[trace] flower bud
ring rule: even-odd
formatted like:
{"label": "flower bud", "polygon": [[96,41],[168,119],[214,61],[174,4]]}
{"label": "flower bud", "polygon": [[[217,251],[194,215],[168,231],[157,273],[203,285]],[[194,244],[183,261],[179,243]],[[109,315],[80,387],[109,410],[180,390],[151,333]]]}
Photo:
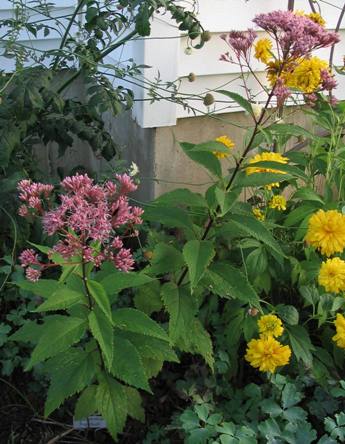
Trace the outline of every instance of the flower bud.
{"label": "flower bud", "polygon": [[205,42],[207,42],[212,39],[210,38],[212,37],[210,31],[204,31],[201,35],[201,40]]}
{"label": "flower bud", "polygon": [[204,98],[203,102],[205,106],[209,106],[213,104],[215,101],[214,96],[212,94],[208,93],[207,93]]}
{"label": "flower bud", "polygon": [[194,82],[196,80],[196,76],[192,71],[188,76],[188,81],[190,82]]}
{"label": "flower bud", "polygon": [[252,111],[255,118],[258,119],[261,117],[262,111],[263,110],[263,106],[257,103],[253,104],[251,104],[252,108]]}
{"label": "flower bud", "polygon": [[151,260],[153,257],[153,252],[151,251],[146,251],[144,252],[144,256],[147,260]]}
{"label": "flower bud", "polygon": [[257,316],[258,312],[258,309],[256,308],[251,307],[253,308],[248,309],[248,315],[253,317]]}
{"label": "flower bud", "polygon": [[192,48],[191,47],[187,47],[184,52],[185,52],[186,55],[191,55],[192,53]]}

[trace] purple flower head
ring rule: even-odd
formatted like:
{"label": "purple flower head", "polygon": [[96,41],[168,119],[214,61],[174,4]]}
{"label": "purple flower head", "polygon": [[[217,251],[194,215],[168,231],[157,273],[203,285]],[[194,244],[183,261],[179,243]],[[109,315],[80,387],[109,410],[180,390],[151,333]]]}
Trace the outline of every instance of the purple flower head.
{"label": "purple flower head", "polygon": [[21,261],[21,266],[25,268],[26,267],[30,265],[37,264],[39,264],[38,255],[33,249],[25,249],[27,250],[23,250],[19,257],[20,263]]}
{"label": "purple flower head", "polygon": [[322,83],[321,86],[323,90],[331,91],[332,89],[336,88],[337,84],[337,82],[335,78],[327,69],[323,69],[320,74],[321,74]]}
{"label": "purple flower head", "polygon": [[[242,57],[246,58],[251,47],[252,47],[253,43],[257,36],[256,32],[252,29],[248,29],[248,31],[232,31],[227,34],[223,34],[221,37],[233,50],[238,58]],[[228,53],[221,56],[221,60],[229,61],[229,55]]]}
{"label": "purple flower head", "polygon": [[284,82],[282,78],[278,78],[274,88],[273,92],[276,97],[277,101],[277,105],[278,107],[283,106],[286,100],[291,94],[290,90],[286,87]]}

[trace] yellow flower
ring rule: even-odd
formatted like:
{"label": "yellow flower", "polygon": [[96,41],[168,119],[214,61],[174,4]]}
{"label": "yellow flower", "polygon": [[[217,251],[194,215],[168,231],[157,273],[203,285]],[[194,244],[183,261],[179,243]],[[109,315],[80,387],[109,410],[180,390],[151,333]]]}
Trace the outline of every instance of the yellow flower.
{"label": "yellow flower", "polygon": [[[281,154],[272,152],[263,152],[260,154],[258,154],[249,160],[249,165],[257,162],[266,161],[275,162],[279,163],[284,164],[288,163],[288,158],[282,156]],[[256,173],[267,173],[286,174],[285,172],[278,170],[270,168],[256,167],[246,167],[246,174],[249,175]],[[273,187],[279,187],[279,183],[273,183],[266,186],[267,189],[271,189]]]}
{"label": "yellow flower", "polygon": [[334,322],[336,329],[336,334],[332,338],[333,341],[336,342],[337,346],[341,348],[345,348],[345,320],[344,316],[338,313],[335,321]]}
{"label": "yellow flower", "polygon": [[264,221],[265,220],[265,216],[263,212],[258,208],[252,208],[252,211],[256,219],[260,221]]}
{"label": "yellow flower", "polygon": [[320,14],[316,12],[312,12],[312,13],[306,15],[306,17],[310,18],[313,21],[323,27],[326,25],[326,21],[324,19]]}
{"label": "yellow flower", "polygon": [[316,57],[312,57],[301,60],[291,72],[286,73],[285,78],[285,83],[288,87],[297,89],[305,93],[311,93],[317,90],[320,86],[322,82],[321,71],[330,67],[327,62]]}
{"label": "yellow flower", "polygon": [[282,323],[282,322],[276,315],[268,314],[269,315],[265,315],[261,316],[257,323],[258,325],[260,336],[262,338],[267,338],[268,336],[277,337],[281,336],[284,330]]}
{"label": "yellow flower", "polygon": [[[217,143],[218,142],[221,143],[230,150],[234,148],[235,144],[234,143],[228,136],[224,135],[225,136],[221,136],[215,139]],[[213,153],[216,157],[221,158],[225,158],[229,156],[227,153],[214,151]]]}
{"label": "yellow flower", "polygon": [[285,211],[286,209],[286,205],[287,203],[285,197],[281,195],[276,195],[274,196],[273,196],[269,203],[269,207],[273,209],[277,209],[279,211]]}
{"label": "yellow flower", "polygon": [[256,42],[255,47],[255,58],[262,62],[267,64],[269,60],[272,56],[271,49],[272,51],[272,43],[270,39],[266,38],[261,38]]}
{"label": "yellow flower", "polygon": [[326,211],[322,210],[319,210],[311,216],[309,220],[307,233],[305,239],[308,244],[320,250],[322,255],[323,254],[328,257],[335,253],[341,253],[345,247],[345,216],[337,211],[333,210]]}
{"label": "yellow flower", "polygon": [[327,292],[332,292],[337,293],[345,291],[345,261],[344,261],[337,257],[331,259],[327,259],[327,261],[322,263],[319,274],[318,279],[319,284],[323,286]]}
{"label": "yellow flower", "polygon": [[247,344],[247,349],[245,357],[252,367],[257,368],[261,371],[274,373],[277,367],[288,364],[291,354],[291,350],[289,346],[284,346],[271,336],[265,337],[267,338],[253,339]]}
{"label": "yellow flower", "polygon": [[267,70],[267,78],[269,82],[271,87],[273,87],[275,84],[278,78],[278,73],[280,73],[281,67],[281,61],[277,60],[273,61],[271,61],[267,63],[266,72]]}

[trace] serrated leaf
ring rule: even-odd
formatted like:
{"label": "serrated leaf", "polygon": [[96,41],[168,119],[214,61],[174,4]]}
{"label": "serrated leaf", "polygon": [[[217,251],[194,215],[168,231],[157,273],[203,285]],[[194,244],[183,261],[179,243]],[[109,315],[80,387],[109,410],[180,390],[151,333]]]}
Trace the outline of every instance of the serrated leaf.
{"label": "serrated leaf", "polygon": [[146,269],[145,268],[145,272],[151,275],[156,275],[160,274],[171,273],[180,269],[184,264],[184,259],[182,253],[174,247],[163,242],[156,245],[153,252],[153,256],[151,262],[151,266]]}
{"label": "serrated leaf", "polygon": [[127,396],[123,386],[114,379],[104,374],[97,390],[96,397],[97,410],[102,416],[106,422],[109,431],[114,440],[116,440],[118,433],[121,433],[124,427],[127,415],[128,408],[127,405]]}
{"label": "serrated leaf", "polygon": [[294,306],[290,305],[286,305],[280,304],[275,307],[278,315],[281,317],[283,321],[291,325],[297,325],[299,321],[299,314],[297,310]]}
{"label": "serrated leaf", "polygon": [[175,344],[179,339],[184,338],[190,334],[190,327],[194,319],[197,309],[195,301],[189,293],[182,293],[182,290],[172,283],[168,283],[162,286],[161,292],[165,308],[169,314],[169,335]]}
{"label": "serrated leaf", "polygon": [[86,329],[86,322],[82,319],[69,316],[55,316],[48,322],[46,321],[43,326],[41,335],[37,345],[33,351],[29,362],[25,370],[29,370],[37,363],[45,360],[50,357],[52,357],[64,351],[74,344],[79,341],[84,334]]}
{"label": "serrated leaf", "polygon": [[96,395],[98,387],[95,385],[91,385],[84,390],[78,399],[75,408],[74,416],[76,420],[86,419],[91,415],[96,412],[97,408],[96,403]]}
{"label": "serrated leaf", "polygon": [[53,293],[49,299],[42,303],[35,311],[38,312],[51,311],[65,309],[75,304],[80,303],[86,302],[85,297],[82,293],[77,292],[65,287],[60,288]]}
{"label": "serrated leaf", "polygon": [[110,371],[117,378],[134,387],[143,389],[151,393],[152,393],[149,385],[139,353],[133,344],[128,340],[114,334],[114,354],[112,364]]}
{"label": "serrated leaf", "polygon": [[124,289],[137,287],[148,283],[153,281],[154,279],[142,273],[129,272],[127,273],[118,271],[120,272],[114,272],[101,279],[100,283],[104,288],[107,294],[114,294],[119,292]]}
{"label": "serrated leaf", "polygon": [[113,329],[112,325],[106,316],[96,306],[88,317],[89,321],[89,325],[91,332],[93,336],[97,341],[101,349],[107,368],[110,369],[113,361],[114,345]]}
{"label": "serrated leaf", "polygon": [[134,299],[134,303],[136,308],[149,316],[154,312],[158,312],[162,309],[163,305],[160,294],[160,283],[158,280],[145,285],[141,286],[136,292]]}
{"label": "serrated leaf", "polygon": [[151,203],[154,205],[180,206],[180,205],[192,207],[207,207],[207,204],[204,198],[201,194],[193,192],[187,189],[177,189],[166,193],[160,196],[155,200]]}
{"label": "serrated leaf", "polygon": [[189,273],[190,284],[192,291],[193,291],[202,277],[205,271],[210,264],[215,254],[213,243],[209,241],[204,240],[204,241],[193,240],[186,243],[183,249],[183,255],[187,264]]}
{"label": "serrated leaf", "polygon": [[28,342],[37,343],[39,340],[41,336],[44,327],[41,323],[40,325],[33,321],[28,320],[30,321],[26,321],[24,325],[19,328],[15,333],[8,337],[8,340],[15,341]]}
{"label": "serrated leaf", "polygon": [[189,343],[189,350],[185,350],[193,353],[200,354],[204,359],[211,369],[213,370],[214,364],[213,347],[211,338],[208,332],[204,328],[201,323],[198,319],[194,319],[194,320],[190,328]]}
{"label": "serrated leaf", "polygon": [[295,385],[290,383],[287,383],[284,387],[282,393],[282,398],[281,398],[283,409],[287,409],[294,406],[299,403],[302,399],[302,394],[297,390]]}
{"label": "serrated leaf", "polygon": [[241,192],[241,190],[240,189],[235,191],[226,191],[218,187],[215,187],[214,191],[216,199],[220,208],[220,217],[221,217],[227,214],[236,202]]}
{"label": "serrated leaf", "polygon": [[114,326],[122,330],[123,330],[150,336],[169,342],[169,338],[165,331],[155,321],[150,318],[144,313],[138,310],[131,308],[121,308],[113,311],[113,320]]}
{"label": "serrated leaf", "polygon": [[112,316],[110,303],[108,297],[104,288],[101,284],[97,282],[92,280],[88,280],[87,282],[87,286],[92,297],[96,303],[99,308],[103,313],[106,317],[111,324],[112,322]]}
{"label": "serrated leaf", "polygon": [[[45,405],[45,416],[49,416],[52,412],[62,404],[65,399],[79,392],[90,383],[96,371],[96,366],[91,354],[80,349],[74,348],[54,358],[55,363],[53,364],[54,370],[51,376],[51,382],[49,388]],[[49,368],[53,368],[51,364]]]}
{"label": "serrated leaf", "polygon": [[218,177],[222,177],[222,172],[221,165],[217,157],[211,153],[205,152],[198,152],[192,151],[195,145],[190,143],[180,143],[180,145],[185,154],[193,161],[198,163],[204,167],[213,175]]}
{"label": "serrated leaf", "polygon": [[128,415],[133,418],[143,423],[145,422],[145,411],[143,407],[142,406],[142,399],[139,392],[135,389],[131,387],[124,387],[125,392],[127,397]]}
{"label": "serrated leaf", "polygon": [[314,347],[311,342],[309,335],[306,329],[298,324],[293,326],[287,326],[286,329],[288,333],[292,349],[297,359],[304,362],[308,367],[311,367],[313,359],[311,351],[313,351]]}
{"label": "serrated leaf", "polygon": [[227,285],[227,292],[226,294],[235,299],[238,299],[243,302],[254,306],[259,308],[260,304],[259,298],[254,289],[240,270],[230,265],[223,263],[216,263],[211,266],[210,271],[220,276],[223,280],[222,285]]}
{"label": "serrated leaf", "polygon": [[32,292],[33,294],[44,297],[44,298],[48,298],[58,290],[61,288],[61,284],[55,280],[41,279],[39,281],[35,282],[26,281],[26,280],[16,283],[21,289]]}

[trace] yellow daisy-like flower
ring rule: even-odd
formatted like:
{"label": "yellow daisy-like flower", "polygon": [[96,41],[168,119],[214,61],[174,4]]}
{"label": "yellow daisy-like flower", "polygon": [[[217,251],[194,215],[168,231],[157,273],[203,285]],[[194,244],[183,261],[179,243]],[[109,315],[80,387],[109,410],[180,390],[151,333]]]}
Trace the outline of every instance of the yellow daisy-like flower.
{"label": "yellow daisy-like flower", "polygon": [[271,336],[263,338],[251,340],[247,345],[247,349],[245,357],[252,367],[257,368],[261,371],[274,373],[277,367],[279,367],[288,364],[291,356],[291,350],[289,346],[284,346]]}
{"label": "yellow daisy-like flower", "polygon": [[[269,152],[262,152],[261,154],[257,154],[249,160],[249,164],[251,164],[262,161],[268,161],[275,162],[283,164],[288,164],[288,158],[284,157],[279,153]],[[257,173],[269,173],[286,174],[285,172],[278,170],[270,168],[254,167],[246,167],[246,174],[249,175]],[[279,183],[273,183],[266,186],[267,189],[271,189],[273,187],[279,187]]]}
{"label": "yellow daisy-like flower", "polygon": [[268,336],[277,337],[281,336],[284,330],[281,319],[276,316],[277,315],[267,314],[269,315],[265,315],[261,316],[257,323],[259,329],[260,337],[263,338],[267,338]]}
{"label": "yellow daisy-like flower", "polygon": [[317,57],[312,57],[304,59],[298,63],[294,69],[290,72],[286,73],[285,78],[285,83],[288,87],[297,89],[305,93],[312,93],[317,90],[320,86],[322,82],[321,71],[325,69],[329,69],[329,65],[327,61],[322,60]]}
{"label": "yellow daisy-like flower", "polygon": [[255,58],[264,63],[267,64],[272,56],[271,49],[272,51],[272,43],[270,39],[266,38],[261,38],[256,42],[255,47]]}
{"label": "yellow daisy-like flower", "polygon": [[310,18],[313,21],[323,27],[326,25],[326,21],[324,19],[320,14],[316,12],[312,12],[312,13],[306,15],[306,17]]}
{"label": "yellow daisy-like flower", "polygon": [[306,233],[305,241],[310,245],[321,251],[321,253],[328,257],[334,254],[343,252],[345,245],[345,216],[339,212],[335,210],[323,211],[325,210],[319,210],[309,218],[307,234]]}
{"label": "yellow daisy-like flower", "polygon": [[319,284],[323,286],[327,292],[339,293],[345,290],[345,261],[344,261],[337,257],[331,259],[327,259],[327,261],[322,263],[319,274],[318,279]]}
{"label": "yellow daisy-like flower", "polygon": [[[221,136],[215,139],[217,143],[218,142],[221,143],[230,150],[234,148],[235,144],[234,143],[228,136],[224,135],[225,136]],[[214,151],[213,154],[218,158],[225,158],[229,156],[229,154],[221,152]]]}
{"label": "yellow daisy-like flower", "polygon": [[333,341],[336,342],[336,345],[341,348],[345,348],[345,320],[344,316],[338,313],[335,321],[334,322],[336,329],[336,334],[332,338]]}
{"label": "yellow daisy-like flower", "polygon": [[276,195],[272,197],[272,198],[269,202],[269,207],[273,209],[277,209],[279,211],[285,211],[286,209],[286,205],[287,203],[285,197],[281,195]]}
{"label": "yellow daisy-like flower", "polygon": [[252,208],[252,211],[256,219],[260,221],[264,221],[265,220],[265,216],[263,212],[258,208]]}

